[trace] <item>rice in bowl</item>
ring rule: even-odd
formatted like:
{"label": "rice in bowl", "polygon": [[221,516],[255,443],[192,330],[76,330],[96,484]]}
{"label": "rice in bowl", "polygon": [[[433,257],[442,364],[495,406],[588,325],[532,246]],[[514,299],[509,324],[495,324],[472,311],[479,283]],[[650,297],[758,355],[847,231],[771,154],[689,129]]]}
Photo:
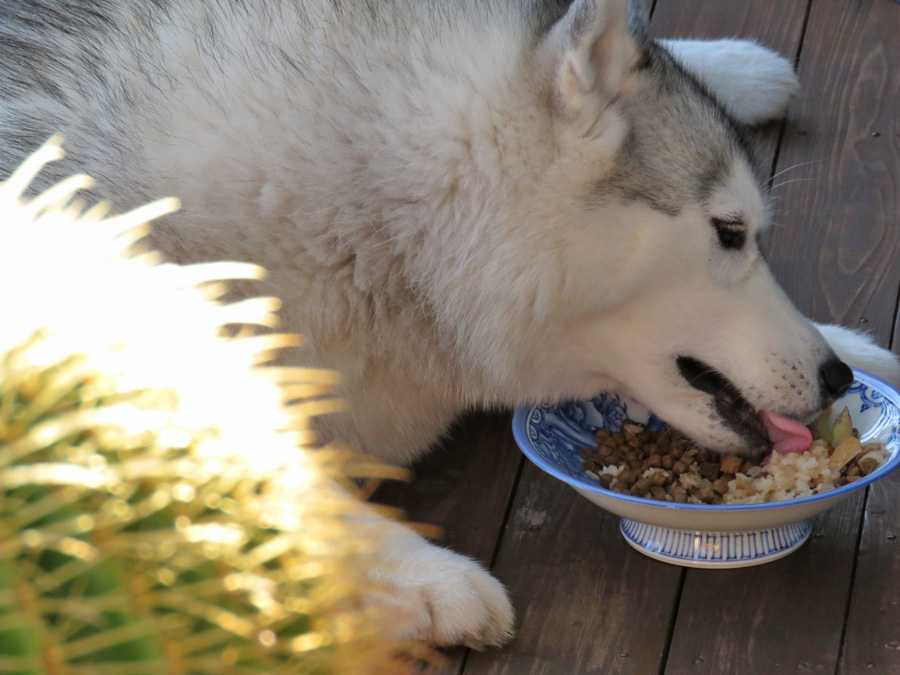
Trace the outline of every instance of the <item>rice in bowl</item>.
{"label": "rice in bowl", "polygon": [[805,451],[784,454],[774,453],[760,463],[729,456],[723,456],[698,446],[672,428],[659,432],[648,431],[641,423],[626,419],[618,433],[599,428],[596,435],[597,448],[586,448],[581,451],[582,469],[603,487],[619,493],[662,501],[699,504],[748,504],[781,501],[823,493],[855,481],[873,471],[887,459],[888,453],[880,441],[859,442],[850,422],[849,413],[842,413],[834,425],[821,424],[821,417],[812,429],[813,441]]}

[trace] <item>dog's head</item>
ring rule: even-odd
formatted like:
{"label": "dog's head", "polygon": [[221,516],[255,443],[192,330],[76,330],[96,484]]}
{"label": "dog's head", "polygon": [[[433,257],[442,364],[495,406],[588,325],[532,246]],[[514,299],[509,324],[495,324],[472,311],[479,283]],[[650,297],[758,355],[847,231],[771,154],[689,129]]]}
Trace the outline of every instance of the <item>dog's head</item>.
{"label": "dog's head", "polygon": [[[720,73],[704,82],[704,69],[734,67],[741,59],[720,52],[721,64],[705,63],[703,54],[692,56],[693,74],[662,46],[644,37],[641,22],[629,22],[627,0],[577,0],[544,38],[538,52],[538,70],[548,84],[555,154],[534,197],[525,198],[529,222],[540,220],[557,258],[553,309],[535,302],[534,314],[557,326],[544,344],[535,340],[542,353],[536,387],[564,395],[591,395],[591,388],[614,387],[638,398],[666,420],[710,447],[747,454],[768,447],[763,421],[766,412],[807,420],[850,386],[852,371],[837,359],[815,327],[796,310],[774,280],[760,252],[759,240],[771,217],[747,144],[739,98],[741,71],[719,92],[709,89],[710,83],[730,81]],[[759,77],[755,96],[778,98]]]}

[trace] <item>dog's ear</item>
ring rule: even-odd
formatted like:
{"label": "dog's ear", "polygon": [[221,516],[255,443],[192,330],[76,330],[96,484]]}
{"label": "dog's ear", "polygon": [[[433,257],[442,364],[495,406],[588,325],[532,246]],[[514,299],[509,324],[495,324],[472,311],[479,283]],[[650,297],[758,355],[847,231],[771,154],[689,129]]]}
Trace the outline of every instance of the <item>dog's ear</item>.
{"label": "dog's ear", "polygon": [[629,30],[629,11],[631,0],[575,0],[566,13],[551,29],[542,45],[554,65],[556,97],[560,108],[566,115],[587,120],[594,119],[617,97],[625,78],[636,58],[636,46]]}

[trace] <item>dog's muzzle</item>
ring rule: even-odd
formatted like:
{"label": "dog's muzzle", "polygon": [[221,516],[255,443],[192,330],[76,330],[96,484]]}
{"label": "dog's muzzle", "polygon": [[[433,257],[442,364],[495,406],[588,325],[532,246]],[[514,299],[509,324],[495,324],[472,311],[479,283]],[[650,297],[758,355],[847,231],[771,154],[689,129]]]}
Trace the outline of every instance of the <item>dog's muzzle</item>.
{"label": "dog's muzzle", "polygon": [[[752,445],[764,447],[772,445],[765,421],[766,413],[757,409],[742,396],[739,389],[723,375],[710,365],[688,356],[678,356],[675,361],[680,374],[690,386],[713,397],[715,409],[725,424],[747,440]],[[819,369],[820,407],[824,409],[849,389],[853,381],[853,374],[851,369],[833,354]]]}
{"label": "dog's muzzle", "polygon": [[712,396],[716,411],[725,423],[750,441],[754,445],[767,444],[768,438],[764,425],[759,418],[758,411],[743,397],[737,387],[710,365],[691,357],[679,356],[675,361],[680,373],[690,386]]}

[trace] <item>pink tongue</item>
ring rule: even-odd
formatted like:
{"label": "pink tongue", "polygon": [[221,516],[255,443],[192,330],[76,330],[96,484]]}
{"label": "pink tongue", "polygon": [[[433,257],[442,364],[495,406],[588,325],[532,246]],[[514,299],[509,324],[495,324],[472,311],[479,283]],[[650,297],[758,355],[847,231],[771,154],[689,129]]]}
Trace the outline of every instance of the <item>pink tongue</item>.
{"label": "pink tongue", "polygon": [[780,454],[802,452],[808,448],[812,441],[811,431],[798,421],[782,416],[772,412],[762,411],[761,416],[770,439],[773,443],[773,449]]}

